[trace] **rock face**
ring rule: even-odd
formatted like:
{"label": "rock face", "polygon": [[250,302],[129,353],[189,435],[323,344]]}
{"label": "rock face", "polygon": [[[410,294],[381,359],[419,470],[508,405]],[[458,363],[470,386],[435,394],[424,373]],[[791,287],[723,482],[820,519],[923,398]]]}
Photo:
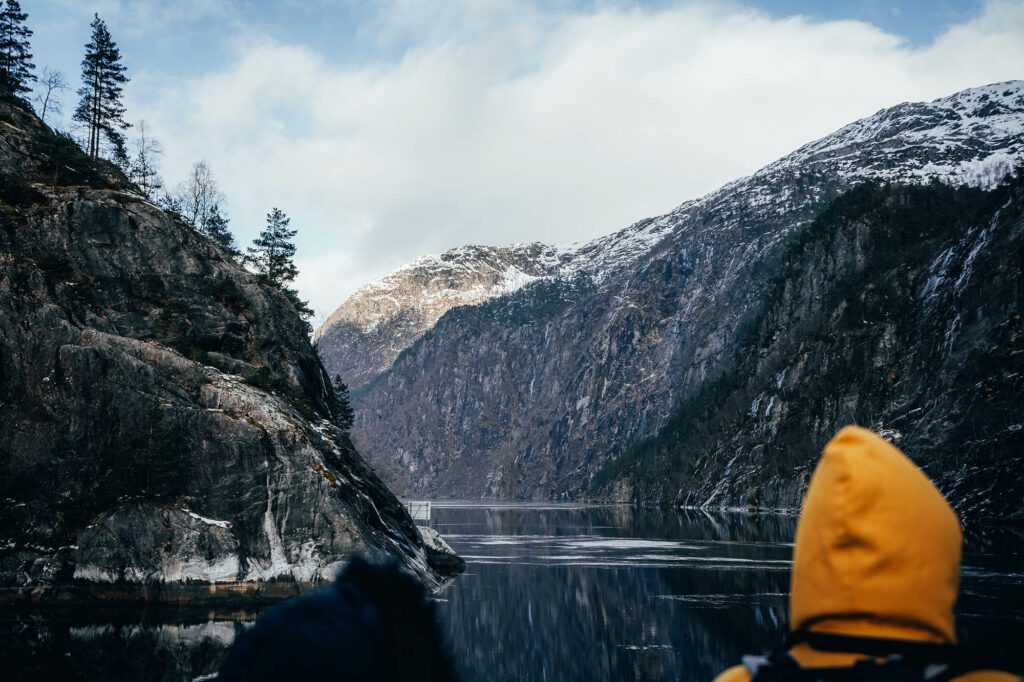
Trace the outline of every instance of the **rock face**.
{"label": "rock face", "polygon": [[345,435],[329,423],[328,378],[308,340],[308,329],[284,296],[229,260],[217,247],[135,193],[114,168],[87,160],[70,142],[51,132],[18,102],[4,98],[0,108],[0,425],[0,585],[34,585],[73,580],[123,584],[284,580],[307,584],[330,576],[337,565],[354,552],[393,556],[425,576],[432,576],[418,531],[400,504],[359,456]]}
{"label": "rock face", "polygon": [[863,185],[837,200],[784,252],[778,272],[763,282],[764,304],[715,376],[685,399],[661,431],[606,466],[591,482],[590,496],[621,501],[658,500],[680,505],[792,508],[806,485],[821,447],[843,424],[858,423],[872,428],[910,453],[965,516],[1024,521],[1020,501],[1024,486],[1017,477],[1004,475],[1024,454],[1024,321],[1024,176],[993,192],[944,186]]}
{"label": "rock face", "polygon": [[[902,104],[857,122],[707,196],[593,242],[559,249],[557,270],[513,292],[450,310],[354,394],[357,411],[354,438],[390,483],[415,494],[467,496],[550,497],[592,495],[622,499],[675,499],[678,492],[626,482],[613,484],[611,474],[594,477],[641,440],[657,434],[687,402],[735,366],[735,354],[756,333],[772,300],[773,285],[794,248],[834,199],[867,182],[928,184],[932,180],[981,188],[994,188],[1024,157],[1024,83],[1017,81],[971,89],[930,103]],[[799,500],[799,479],[774,492],[760,491],[757,498],[773,505],[794,507]],[[738,484],[710,499],[716,505],[748,504],[755,496]],[[936,432],[935,443],[957,444],[951,424],[922,422],[921,427]],[[883,413],[839,412],[834,419],[852,417],[869,424],[884,421]],[[372,337],[362,337],[366,354],[375,354]],[[765,455],[764,467],[783,465]],[[979,493],[965,488],[954,494],[966,497]],[[882,371],[868,364],[862,372]]]}
{"label": "rock face", "polygon": [[466,563],[439,534],[436,530],[428,526],[420,526],[419,530],[432,565],[444,567],[452,572],[460,572],[465,569]]}

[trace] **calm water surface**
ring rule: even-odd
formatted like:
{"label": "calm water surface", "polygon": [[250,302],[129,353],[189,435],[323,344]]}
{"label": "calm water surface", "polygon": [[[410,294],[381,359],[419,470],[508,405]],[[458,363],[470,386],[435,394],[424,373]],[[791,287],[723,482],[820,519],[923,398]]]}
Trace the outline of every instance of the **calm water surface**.
{"label": "calm water surface", "polygon": [[[795,517],[685,514],[634,508],[435,502],[433,524],[468,561],[467,571],[436,595],[454,652],[468,680],[708,680],[742,655],[774,647],[785,629],[788,582]],[[148,610],[143,614],[0,614],[0,665],[17,680],[77,676],[85,679],[190,680],[213,671],[237,632],[257,614]],[[1024,533],[1013,528],[969,532],[958,617],[961,639],[1004,667],[1024,672],[1020,643],[1024,640]]]}

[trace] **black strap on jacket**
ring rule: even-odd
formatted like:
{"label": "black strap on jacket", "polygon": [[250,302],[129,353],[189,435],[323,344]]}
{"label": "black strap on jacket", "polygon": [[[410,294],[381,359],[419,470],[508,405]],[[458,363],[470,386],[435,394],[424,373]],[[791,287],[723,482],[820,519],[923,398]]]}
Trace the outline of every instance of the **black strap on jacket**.
{"label": "black strap on jacket", "polygon": [[[754,682],[932,682],[946,682],[972,669],[964,653],[955,646],[901,640],[855,637],[802,631],[798,631],[788,636],[786,646],[764,656],[745,656],[743,662]],[[788,647],[804,642],[815,650],[838,653],[860,654],[870,657],[856,662],[853,666],[835,667],[804,668],[788,652]]]}
{"label": "black strap on jacket", "polygon": [[790,634],[787,639],[787,648],[800,643],[806,643],[813,649],[824,652],[861,654],[878,658],[889,658],[898,657],[902,660],[951,663],[966,666],[972,663],[971,657],[958,646],[909,640],[859,637],[838,634],[814,632],[806,630],[799,630]]}

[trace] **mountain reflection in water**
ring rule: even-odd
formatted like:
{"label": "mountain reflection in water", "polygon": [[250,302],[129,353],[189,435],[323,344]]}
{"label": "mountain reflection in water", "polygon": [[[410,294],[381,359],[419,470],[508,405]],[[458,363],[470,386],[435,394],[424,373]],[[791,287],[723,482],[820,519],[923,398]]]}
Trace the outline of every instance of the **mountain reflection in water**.
{"label": "mountain reflection in water", "polygon": [[[627,507],[435,502],[432,524],[468,562],[467,571],[437,594],[438,606],[466,680],[708,680],[744,655],[775,646],[785,630],[790,559],[796,519],[789,516],[681,513]],[[80,675],[82,679],[187,680],[213,672],[237,632],[254,614],[148,612],[143,616],[98,617],[94,614],[0,615],[0,665],[15,678],[40,679]],[[989,529],[969,533],[957,621],[962,640],[994,663],[1018,672],[1024,669],[1016,644],[1024,640],[1024,539],[1018,529]]]}

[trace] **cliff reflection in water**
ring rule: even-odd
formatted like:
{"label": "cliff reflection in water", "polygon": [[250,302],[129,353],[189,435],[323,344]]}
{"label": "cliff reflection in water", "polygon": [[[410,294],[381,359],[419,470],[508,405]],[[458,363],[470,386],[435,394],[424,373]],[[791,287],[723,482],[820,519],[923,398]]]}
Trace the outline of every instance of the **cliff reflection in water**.
{"label": "cliff reflection in water", "polygon": [[179,610],[149,609],[142,615],[121,608],[105,613],[59,613],[6,615],[0,622],[0,661],[6,680],[154,680],[169,682],[190,680],[214,672],[239,631],[253,620],[256,614],[185,612]]}
{"label": "cliff reflection in water", "polygon": [[529,680],[708,679],[727,661],[737,661],[739,652],[755,651],[771,641],[785,619],[790,546],[795,520],[787,517],[683,516],[623,507],[576,508],[437,509],[435,525],[470,563],[467,572],[444,593],[443,611],[449,618],[456,658],[465,664],[468,679]]}
{"label": "cliff reflection in water", "polygon": [[[775,516],[676,514],[660,510],[609,507],[435,503],[433,524],[469,562],[468,570],[437,595],[455,654],[468,680],[709,680],[723,667],[736,663],[742,654],[761,651],[778,643],[785,629],[791,545],[796,518]],[[149,609],[145,612],[0,614],[0,663],[7,679],[76,679],[189,680],[214,672],[236,633],[257,615],[251,612],[198,613]],[[1021,672],[1021,661],[1014,649],[1024,638],[1024,570],[1020,530],[998,529],[969,534],[958,623],[961,639],[997,664]]]}

